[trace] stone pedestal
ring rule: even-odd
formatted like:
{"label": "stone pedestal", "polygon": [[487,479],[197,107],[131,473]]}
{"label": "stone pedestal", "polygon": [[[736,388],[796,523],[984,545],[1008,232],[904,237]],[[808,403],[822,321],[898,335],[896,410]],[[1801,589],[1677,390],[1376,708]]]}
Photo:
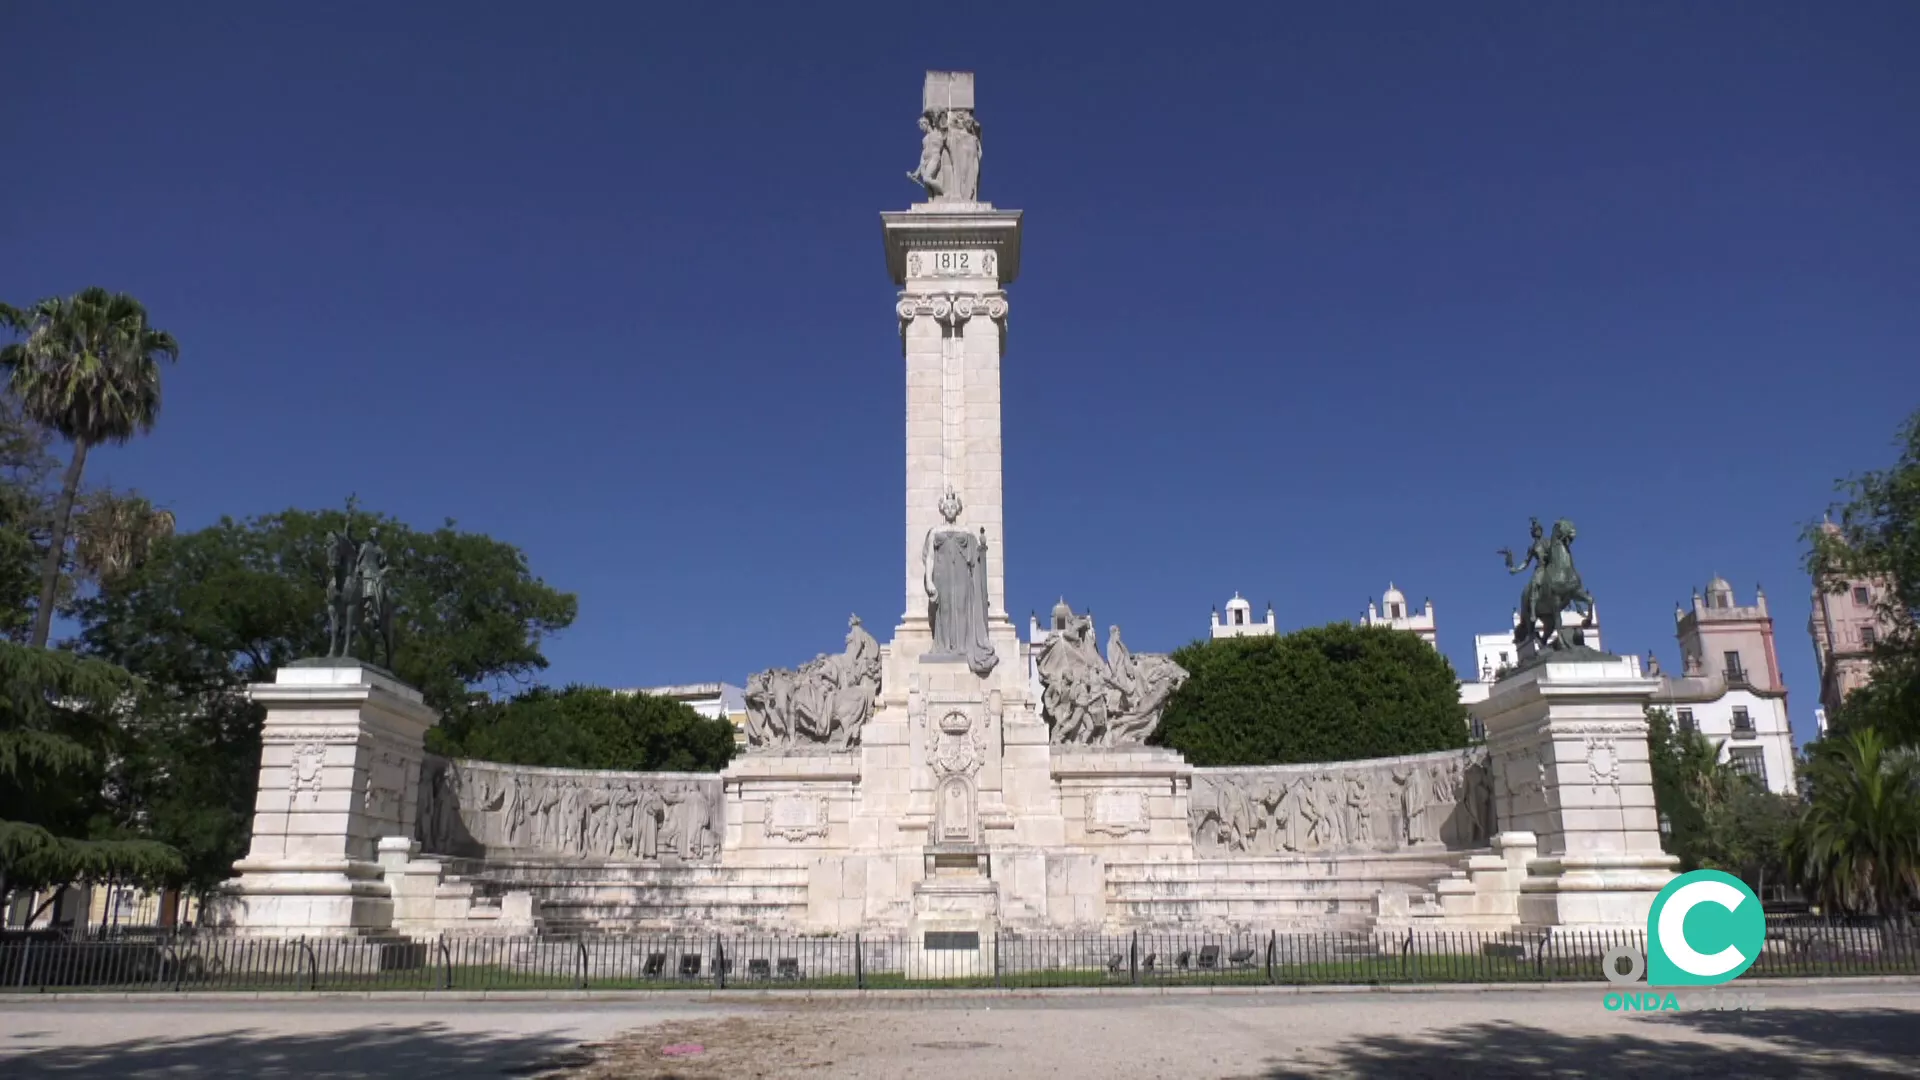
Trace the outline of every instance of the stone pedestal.
{"label": "stone pedestal", "polygon": [[925,851],[926,876],[912,887],[912,914],[905,962],[907,978],[971,978],[991,976],[995,970],[994,941],[999,921],[1000,891],[989,875],[991,861],[987,850],[976,845],[937,845]]}
{"label": "stone pedestal", "polygon": [[279,670],[274,683],[252,686],[251,697],[267,708],[251,847],[227,887],[225,920],[238,932],[274,935],[347,935],[386,931],[393,923],[393,900],[378,859],[377,843],[384,837],[413,837],[424,732],[440,719],[415,690],[375,667],[348,661],[305,661]]}
{"label": "stone pedestal", "polygon": [[1609,928],[1644,927],[1654,896],[1673,876],[1678,860],[1662,851],[1652,788],[1644,711],[1659,681],[1638,676],[1628,659],[1600,657],[1540,662],[1496,683],[1489,697],[1471,708],[1485,728],[1493,766],[1498,820],[1503,831],[1525,831],[1537,837],[1538,851],[1520,885],[1519,915],[1522,925]]}

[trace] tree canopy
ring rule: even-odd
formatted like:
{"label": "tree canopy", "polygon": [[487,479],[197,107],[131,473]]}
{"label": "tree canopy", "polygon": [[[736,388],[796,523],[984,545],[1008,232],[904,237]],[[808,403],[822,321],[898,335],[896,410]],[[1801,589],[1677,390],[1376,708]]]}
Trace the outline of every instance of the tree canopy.
{"label": "tree canopy", "polygon": [[1805,806],[1797,797],[1772,794],[1761,782],[1718,761],[1718,750],[1708,738],[1696,732],[1677,732],[1671,714],[1663,708],[1647,709],[1649,757],[1656,805],[1672,832],[1665,842],[1666,850],[1680,858],[1684,870],[1717,869],[1742,878],[1760,892],[1768,883],[1785,884],[1787,874],[1787,844]]}
{"label": "tree canopy", "polygon": [[[84,649],[167,685],[194,690],[263,681],[292,660],[326,653],[324,536],[347,525],[345,511],[289,511],[243,520],[225,519],[203,530],[156,540],[145,564],[103,584],[98,595],[80,603]],[[383,516],[359,514],[356,525],[377,527],[389,561],[397,598],[395,675],[421,690],[429,704],[444,712],[465,708],[477,690],[527,683],[548,664],[539,647],[545,638],[571,624],[578,602],[535,578],[519,548],[484,535],[458,531],[452,521],[428,533]]]}
{"label": "tree canopy", "polygon": [[685,703],[650,695],[571,685],[561,691],[539,686],[506,701],[480,705],[429,733],[430,746],[440,753],[503,763],[610,770],[711,772],[723,768],[735,750],[734,725],[728,720],[705,717]]}
{"label": "tree canopy", "polygon": [[1203,766],[1256,765],[1352,760],[1459,748],[1467,742],[1467,717],[1450,662],[1412,632],[1336,623],[1277,636],[1199,641],[1177,650],[1172,658],[1192,675],[1174,696],[1151,742],[1178,750],[1193,764]]}
{"label": "tree canopy", "polygon": [[1879,606],[1891,630],[1873,648],[1872,684],[1853,693],[1829,721],[1836,734],[1872,727],[1894,746],[1920,747],[1920,633],[1916,633],[1916,619],[1920,617],[1920,411],[1916,411],[1902,426],[1897,437],[1898,457],[1890,468],[1860,474],[1838,485],[1846,500],[1835,507],[1830,520],[1808,528],[1808,571],[1838,589],[1846,580],[1877,579],[1886,586]]}
{"label": "tree canopy", "polygon": [[1808,897],[1831,911],[1889,916],[1904,914],[1920,897],[1920,756],[1909,750],[1893,750],[1870,728],[1816,741],[1809,749],[1810,805],[1789,842],[1790,865]]}
{"label": "tree canopy", "polygon": [[123,669],[64,653],[0,642],[0,880],[9,886],[35,888],[83,879],[117,880],[156,884],[180,879],[186,871],[179,854],[170,848],[117,830],[103,815],[103,778],[109,757],[123,742],[117,718],[138,686]]}

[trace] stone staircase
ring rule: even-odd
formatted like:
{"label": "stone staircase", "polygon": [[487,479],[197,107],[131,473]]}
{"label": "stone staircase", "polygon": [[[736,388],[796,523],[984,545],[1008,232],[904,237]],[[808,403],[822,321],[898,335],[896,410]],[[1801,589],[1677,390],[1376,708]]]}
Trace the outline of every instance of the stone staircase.
{"label": "stone staircase", "polygon": [[1200,861],[1116,862],[1106,865],[1105,886],[1108,923],[1131,927],[1238,930],[1291,929],[1361,930],[1375,927],[1384,908],[1393,912],[1438,910],[1437,884],[1460,873],[1469,852],[1417,851],[1394,853],[1363,853],[1328,856],[1279,856]]}
{"label": "stone staircase", "polygon": [[804,867],[665,866],[636,863],[569,864],[571,860],[499,859],[484,861],[461,861],[455,869],[463,883],[472,885],[478,904],[514,892],[529,892],[535,900],[544,934],[615,934],[697,930],[709,928],[781,930],[801,924],[807,915],[808,870]]}

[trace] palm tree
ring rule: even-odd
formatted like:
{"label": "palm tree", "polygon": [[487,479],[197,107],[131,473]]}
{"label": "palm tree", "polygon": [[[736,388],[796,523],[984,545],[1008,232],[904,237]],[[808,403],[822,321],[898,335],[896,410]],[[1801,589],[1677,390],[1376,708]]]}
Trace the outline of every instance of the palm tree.
{"label": "palm tree", "polygon": [[49,298],[24,311],[5,308],[0,317],[25,338],[0,350],[0,366],[7,370],[9,387],[27,415],[67,439],[74,446],[51,526],[50,542],[41,569],[39,601],[29,644],[44,648],[49,635],[72,514],[89,449],[102,443],[123,443],[151,429],[160,405],[160,359],[177,360],[178,347],[172,336],[149,326],[145,309],[132,297],[93,287],[66,299]]}
{"label": "palm tree", "polygon": [[1801,881],[1809,895],[1829,909],[1901,917],[1920,894],[1920,767],[1913,756],[1888,750],[1875,730],[1868,728],[1819,741],[1810,748],[1809,774],[1811,802],[1789,843],[1790,872]]}
{"label": "palm tree", "polygon": [[81,577],[103,585],[121,577],[145,562],[155,543],[173,535],[177,521],[171,511],[153,506],[149,500],[136,494],[117,495],[110,491],[95,491],[82,498],[73,522],[75,572]]}

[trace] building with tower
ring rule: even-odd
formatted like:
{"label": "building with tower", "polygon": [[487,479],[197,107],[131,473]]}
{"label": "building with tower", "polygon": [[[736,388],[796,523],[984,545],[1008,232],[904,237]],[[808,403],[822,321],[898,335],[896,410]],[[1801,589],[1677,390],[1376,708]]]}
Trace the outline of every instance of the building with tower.
{"label": "building with tower", "polygon": [[1778,665],[1772,621],[1764,591],[1757,587],[1753,605],[1740,605],[1726,579],[1716,577],[1684,607],[1675,605],[1676,636],[1683,661],[1679,675],[1663,675],[1653,705],[1669,710],[1679,731],[1703,734],[1718,747],[1720,760],[1764,783],[1772,792],[1794,792],[1794,754],[1789,717],[1787,688]]}
{"label": "building with tower", "polygon": [[[1836,714],[1848,694],[1870,682],[1873,648],[1894,630],[1882,609],[1891,585],[1885,578],[1852,578],[1836,571],[1814,576],[1808,631],[1813,644],[1820,681],[1821,729],[1824,733],[1825,719]],[[1821,528],[1830,536],[1839,537],[1839,527],[1828,520]]]}
{"label": "building with tower", "polygon": [[1417,612],[1411,608],[1403,592],[1390,582],[1377,607],[1371,599],[1362,621],[1365,626],[1384,626],[1414,633],[1431,646],[1437,647],[1437,630],[1434,609],[1430,599],[1423,601],[1423,608]]}
{"label": "building with tower", "polygon": [[1268,603],[1263,623],[1253,621],[1251,605],[1237,591],[1227,605],[1224,621],[1219,608],[1214,609],[1211,619],[1210,634],[1212,639],[1233,638],[1252,636],[1276,636],[1277,632],[1272,604]]}

